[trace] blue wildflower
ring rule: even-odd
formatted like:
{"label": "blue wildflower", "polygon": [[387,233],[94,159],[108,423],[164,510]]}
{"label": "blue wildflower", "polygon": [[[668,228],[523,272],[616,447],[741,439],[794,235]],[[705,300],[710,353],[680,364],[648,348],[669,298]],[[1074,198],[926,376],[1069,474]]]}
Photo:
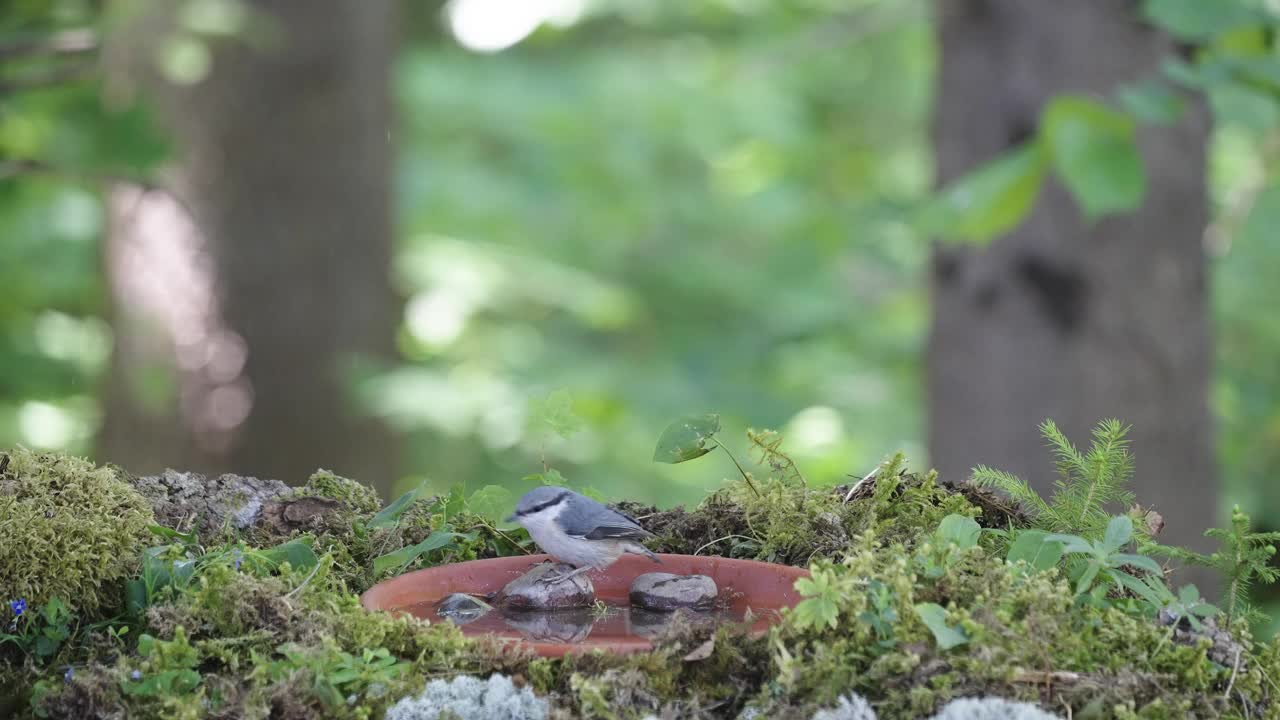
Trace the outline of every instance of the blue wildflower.
{"label": "blue wildflower", "polygon": [[74,669],[70,666],[68,666],[64,674],[64,682],[69,683],[72,679],[74,675]]}
{"label": "blue wildflower", "polygon": [[16,617],[20,616],[27,610],[27,602],[23,597],[10,602],[10,607],[15,616]]}
{"label": "blue wildflower", "polygon": [[241,567],[243,559],[243,555],[240,549],[237,549],[232,552],[233,560],[233,565],[235,570],[239,571]]}
{"label": "blue wildflower", "polygon": [[143,676],[142,671],[134,669],[130,674],[130,679],[134,681],[140,681]]}

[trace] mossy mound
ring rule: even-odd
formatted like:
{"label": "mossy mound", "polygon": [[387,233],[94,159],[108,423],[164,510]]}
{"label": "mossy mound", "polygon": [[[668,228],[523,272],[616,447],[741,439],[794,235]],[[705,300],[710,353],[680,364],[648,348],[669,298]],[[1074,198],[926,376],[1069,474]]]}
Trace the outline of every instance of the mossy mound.
{"label": "mossy mound", "polygon": [[327,470],[319,470],[310,476],[307,482],[300,490],[300,494],[329,498],[343,503],[346,508],[358,514],[372,515],[382,507],[381,499],[373,488],[358,481],[339,476]]}
{"label": "mossy mound", "polygon": [[[400,698],[418,696],[431,678],[506,676],[502,688],[532,688],[550,717],[632,720],[648,717],[805,720],[857,693],[884,719],[928,717],[959,697],[1000,697],[1034,703],[1055,715],[1100,718],[1280,718],[1280,644],[1254,642],[1240,624],[1206,633],[1163,622],[1119,591],[1079,595],[1064,577],[1064,563],[1051,563],[1041,571],[1005,561],[1010,539],[999,532],[1028,524],[1018,510],[991,494],[941,485],[933,474],[906,473],[897,460],[858,486],[818,490],[784,477],[731,482],[691,511],[623,506],[657,534],[654,550],[760,559],[811,567],[804,601],[765,636],[752,637],[730,627],[676,621],[651,653],[539,659],[462,635],[456,628],[362,610],[355,595],[381,576],[414,567],[518,553],[522,536],[496,530],[457,495],[404,500],[393,523],[378,519],[373,495],[330,473],[264,506],[261,522],[220,548],[193,543],[176,532],[160,561],[194,563],[188,581],[156,595],[144,613],[109,625],[82,624],[53,657],[0,653],[0,687],[23,701],[0,710],[52,718],[376,718]],[[309,555],[307,567],[263,564],[252,549],[306,534],[321,559]],[[449,541],[378,564],[377,558],[408,550],[443,534]],[[955,543],[942,525],[971,527],[968,542]]]}
{"label": "mossy mound", "polygon": [[509,668],[500,651],[491,645],[468,642],[451,625],[433,625],[411,618],[369,613],[333,579],[327,559],[314,573],[290,572],[262,578],[222,564],[204,569],[195,585],[176,599],[150,608],[139,628],[141,634],[133,652],[96,657],[70,674],[60,671],[36,684],[32,709],[40,716],[54,718],[131,717],[148,718],[358,718],[377,717],[390,702],[421,688],[426,677],[486,667]]}
{"label": "mossy mound", "polygon": [[881,537],[911,547],[922,537],[921,528],[935,528],[945,515],[958,514],[976,518],[983,527],[1004,528],[1026,524],[1018,509],[987,492],[942,486],[933,473],[909,473],[900,469],[900,459],[857,488],[841,487],[826,491],[811,489],[799,484],[773,480],[754,483],[754,488],[738,481],[709,496],[692,511],[679,507],[667,510],[629,502],[618,503],[618,509],[642,520],[644,526],[658,537],[647,545],[657,552],[684,554],[707,554],[804,566],[818,557],[842,557],[856,538],[872,529]]}
{"label": "mossy mound", "polygon": [[116,606],[121,600],[119,584],[138,569],[140,552],[150,535],[146,528],[155,521],[151,509],[142,496],[110,469],[97,467],[88,461],[60,455],[17,449],[0,455],[0,574],[0,589],[6,596],[0,600],[24,599],[32,609],[56,596],[71,608],[91,615],[101,608]]}
{"label": "mossy mound", "polygon": [[[977,546],[961,554],[926,541],[911,552],[899,544],[885,545],[870,534],[863,536],[843,562],[820,561],[813,567],[815,584],[824,589],[814,602],[830,603],[832,614],[818,622],[800,608],[775,631],[771,650],[779,692],[764,703],[771,716],[791,707],[812,711],[853,690],[873,700],[880,717],[924,717],[956,697],[992,696],[1037,702],[1050,709],[1097,717],[1275,717],[1276,692],[1269,674],[1280,670],[1278,644],[1254,646],[1244,629],[1235,634],[1242,650],[1239,664],[1220,664],[1211,659],[1209,639],[1181,643],[1172,629],[1149,617],[1081,603],[1059,572],[1023,572]],[[925,613],[926,603],[937,608],[937,620]]]}

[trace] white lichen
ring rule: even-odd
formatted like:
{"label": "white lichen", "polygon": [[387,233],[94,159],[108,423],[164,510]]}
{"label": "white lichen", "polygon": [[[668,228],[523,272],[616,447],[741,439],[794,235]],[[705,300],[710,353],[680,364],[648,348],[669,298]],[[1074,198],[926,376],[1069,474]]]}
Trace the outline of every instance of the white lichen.
{"label": "white lichen", "polygon": [[461,676],[448,681],[433,679],[417,697],[403,698],[387,711],[385,720],[439,720],[443,717],[460,720],[545,720],[548,710],[546,701],[537,697],[529,688],[516,688],[509,677],[495,673],[486,681],[471,676]]}
{"label": "white lichen", "polygon": [[[1048,713],[1033,704],[1011,701],[999,698],[968,698],[953,700],[929,720],[1061,720],[1056,716]],[[836,707],[818,711],[811,720],[877,720],[877,715],[867,701],[855,692],[841,697]],[[745,711],[738,720],[745,720],[748,715]]]}
{"label": "white lichen", "polygon": [[968,698],[954,700],[944,707],[932,720],[1061,720],[1058,716],[1046,712],[1034,704],[1011,701],[999,698],[990,697],[988,698]]}
{"label": "white lichen", "polygon": [[835,708],[819,710],[811,720],[876,720],[876,714],[867,701],[861,696],[855,693],[850,693],[839,698],[839,703]]}

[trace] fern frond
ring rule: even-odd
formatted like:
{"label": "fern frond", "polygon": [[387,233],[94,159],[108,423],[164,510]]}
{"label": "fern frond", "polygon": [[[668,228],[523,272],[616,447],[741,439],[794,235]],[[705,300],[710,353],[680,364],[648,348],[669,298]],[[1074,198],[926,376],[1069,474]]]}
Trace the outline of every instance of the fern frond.
{"label": "fern frond", "polygon": [[1060,478],[1055,484],[1060,489],[1064,489],[1070,486],[1072,478],[1085,475],[1085,459],[1051,419],[1046,419],[1039,428],[1042,436],[1047,442],[1053,454],[1056,468]]}
{"label": "fern frond", "polygon": [[970,483],[978,487],[990,488],[1000,490],[1010,497],[1013,501],[1021,505],[1036,518],[1051,512],[1050,508],[1040,496],[1029,485],[1026,481],[1010,473],[979,464],[972,472],[970,479]]}
{"label": "fern frond", "polygon": [[1051,420],[1041,425],[1042,433],[1055,454],[1061,478],[1056,484],[1056,491],[1050,503],[1054,510],[1055,519],[1080,533],[1090,536],[1102,533],[1111,515],[1106,509],[1109,504],[1131,505],[1134,497],[1125,487],[1133,472],[1133,461],[1128,449],[1127,433],[1130,429],[1114,419],[1100,422],[1093,432],[1093,442],[1087,454],[1080,453]]}
{"label": "fern frond", "polygon": [[1133,472],[1133,459],[1128,450],[1128,427],[1115,420],[1102,421],[1094,430],[1092,445],[1087,453],[1081,453],[1052,420],[1046,420],[1039,428],[1053,454],[1059,475],[1052,497],[1046,501],[1023,480],[1012,474],[984,466],[976,467],[970,481],[977,486],[995,488],[1004,492],[1034,515],[1038,526],[1056,532],[1069,532],[1096,539],[1102,536],[1111,517],[1107,509],[1108,504],[1133,505],[1133,495],[1125,488]]}

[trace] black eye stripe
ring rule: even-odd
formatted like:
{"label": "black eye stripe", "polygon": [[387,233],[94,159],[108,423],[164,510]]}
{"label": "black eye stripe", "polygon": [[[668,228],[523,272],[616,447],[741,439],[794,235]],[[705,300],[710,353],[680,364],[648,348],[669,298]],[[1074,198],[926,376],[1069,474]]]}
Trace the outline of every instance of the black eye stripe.
{"label": "black eye stripe", "polygon": [[564,492],[552,499],[543,503],[538,504],[526,511],[517,513],[518,516],[524,516],[536,513],[557,504],[568,496],[568,492]]}

